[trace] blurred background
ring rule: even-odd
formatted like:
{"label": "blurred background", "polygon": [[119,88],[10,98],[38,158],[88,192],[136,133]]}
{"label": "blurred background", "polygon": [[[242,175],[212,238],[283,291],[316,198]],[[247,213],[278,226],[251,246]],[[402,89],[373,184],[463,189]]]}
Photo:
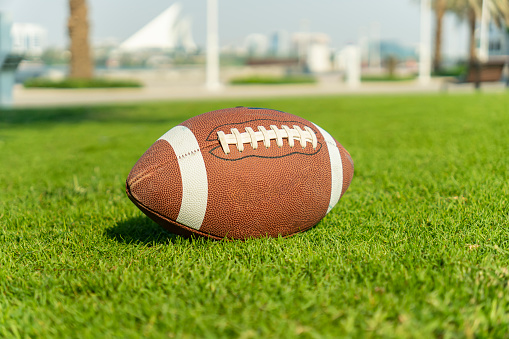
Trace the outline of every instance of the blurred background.
{"label": "blurred background", "polygon": [[[263,0],[242,2],[230,0],[153,0],[149,1],[131,0],[2,0],[0,4],[3,71],[2,102],[7,105],[37,102],[28,90],[37,88],[132,87],[154,91],[150,99],[182,95],[197,93],[196,89],[216,90],[216,95],[227,92],[228,88],[245,84],[303,84],[335,92],[347,88],[361,88],[365,84],[379,82],[396,90],[416,85],[435,90],[442,87],[435,79],[445,76],[467,81],[470,65],[497,64],[494,78],[502,83],[507,80],[507,60],[509,53],[509,0],[361,0],[357,1],[335,0],[294,1],[286,0]],[[9,94],[9,80],[13,85],[14,94]],[[407,84],[394,86],[395,81]]]}

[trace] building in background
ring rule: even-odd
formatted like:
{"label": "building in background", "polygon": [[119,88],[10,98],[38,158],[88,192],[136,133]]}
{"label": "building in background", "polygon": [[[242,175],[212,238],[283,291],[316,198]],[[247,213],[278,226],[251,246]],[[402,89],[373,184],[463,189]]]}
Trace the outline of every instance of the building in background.
{"label": "building in background", "polygon": [[503,56],[509,56],[509,27],[498,27],[494,24],[492,22],[489,26],[488,56],[496,58]]}
{"label": "building in background", "polygon": [[274,56],[283,58],[291,56],[291,43],[290,36],[288,32],[284,30],[278,30],[271,35],[270,40],[270,51]]}
{"label": "building in background", "polygon": [[263,34],[254,33],[249,35],[245,38],[244,45],[244,49],[249,57],[262,57],[267,56],[269,49],[269,38]]}
{"label": "building in background", "polygon": [[403,45],[396,41],[388,40],[383,40],[378,42],[379,57],[383,63],[389,58],[393,57],[400,61],[405,61],[410,59],[417,60],[418,58],[418,54],[416,48],[412,46]]}
{"label": "building in background", "polygon": [[292,39],[297,54],[301,63],[305,63],[307,70],[313,73],[321,73],[330,71],[332,68],[332,51],[330,45],[330,37],[324,33],[315,33],[299,32],[293,34]]}
{"label": "building in background", "polygon": [[43,27],[35,24],[27,23],[14,23],[11,28],[12,46],[12,51],[21,54],[28,56],[41,56],[44,50],[47,46],[47,30]]}
{"label": "building in background", "polygon": [[180,18],[181,8],[180,3],[175,3],[123,42],[119,46],[120,50],[134,51],[151,49],[171,51],[182,51],[188,53],[194,52],[197,48],[192,36],[191,21],[189,18]]}

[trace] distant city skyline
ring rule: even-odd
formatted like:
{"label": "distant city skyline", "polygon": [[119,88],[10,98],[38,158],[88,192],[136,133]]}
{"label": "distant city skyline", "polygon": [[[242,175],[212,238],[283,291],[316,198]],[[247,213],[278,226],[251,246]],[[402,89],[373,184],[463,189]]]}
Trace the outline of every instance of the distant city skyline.
{"label": "distant city skyline", "polygon": [[[340,48],[350,43],[357,43],[361,37],[395,41],[408,46],[417,46],[419,39],[419,2],[415,0],[358,0],[354,2],[345,0],[319,0],[298,2],[287,0],[262,0],[243,2],[231,0],[219,0],[219,24],[220,46],[241,44],[246,36],[253,33],[268,34],[281,30],[292,32],[306,31],[327,33],[331,39],[331,47]],[[121,43],[176,1],[160,0],[141,1],[137,0],[88,0],[91,25],[91,38],[94,43],[114,38]],[[48,43],[52,46],[66,47],[68,42],[67,33],[68,0],[0,0],[0,10],[9,12],[14,22],[40,24],[48,30]],[[194,39],[199,47],[205,47],[206,7],[206,0],[181,0],[183,16],[189,16],[192,20],[192,31]],[[467,47],[467,25],[458,23],[454,17],[448,16],[445,23],[444,50],[449,55],[465,54]]]}

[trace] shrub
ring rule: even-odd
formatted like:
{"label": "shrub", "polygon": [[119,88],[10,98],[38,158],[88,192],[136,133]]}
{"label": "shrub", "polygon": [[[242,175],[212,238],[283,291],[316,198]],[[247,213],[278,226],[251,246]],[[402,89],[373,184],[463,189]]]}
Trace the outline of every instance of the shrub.
{"label": "shrub", "polygon": [[55,80],[43,78],[32,78],[24,81],[24,88],[66,88],[70,89],[89,88],[139,88],[143,86],[139,81],[135,80],[106,79],[102,78],[82,79],[76,79],[66,78],[62,80]]}

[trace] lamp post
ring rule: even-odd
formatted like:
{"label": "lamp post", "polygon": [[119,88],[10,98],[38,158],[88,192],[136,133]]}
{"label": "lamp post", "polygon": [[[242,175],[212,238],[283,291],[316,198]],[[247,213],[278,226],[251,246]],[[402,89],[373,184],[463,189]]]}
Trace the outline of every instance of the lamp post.
{"label": "lamp post", "polygon": [[206,64],[206,87],[210,90],[218,90],[221,86],[219,80],[219,54],[218,31],[218,5],[217,0],[207,0],[207,41]]}
{"label": "lamp post", "polygon": [[15,79],[15,72],[23,56],[12,52],[11,30],[12,22],[9,14],[0,12],[0,108],[8,108],[12,106],[13,100],[13,90]]}
{"label": "lamp post", "polygon": [[430,75],[431,71],[431,6],[431,0],[421,0],[420,13],[420,31],[419,66],[419,82],[423,85],[429,84],[431,77]]}
{"label": "lamp post", "polygon": [[480,27],[480,45],[479,49],[478,54],[479,61],[483,62],[483,63],[487,61],[489,56],[488,47],[488,37],[489,25],[490,17],[488,8],[488,4],[490,0],[483,0],[482,3],[481,24]]}

